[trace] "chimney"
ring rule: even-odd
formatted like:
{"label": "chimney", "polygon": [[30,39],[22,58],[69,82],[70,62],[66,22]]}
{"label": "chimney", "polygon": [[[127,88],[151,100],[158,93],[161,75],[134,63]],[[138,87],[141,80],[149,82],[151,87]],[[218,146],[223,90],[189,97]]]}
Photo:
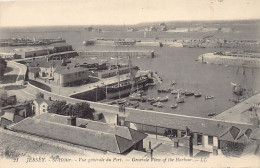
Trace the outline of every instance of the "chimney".
{"label": "chimney", "polygon": [[213,146],[213,155],[218,155],[218,147],[217,146]]}
{"label": "chimney", "polygon": [[192,135],[187,135],[189,136],[185,135],[187,136],[182,137],[184,147],[187,147],[189,150],[187,154],[188,155],[191,157],[193,157],[193,139]]}
{"label": "chimney", "polygon": [[174,145],[174,149],[175,148],[179,147],[179,142],[178,138],[173,138]]}
{"label": "chimney", "polygon": [[120,125],[120,124],[119,121],[120,123],[119,117],[119,116],[120,115],[116,114],[116,125]]}
{"label": "chimney", "polygon": [[70,116],[67,120],[67,124],[72,126],[76,126],[76,117]]}
{"label": "chimney", "polygon": [[259,120],[258,116],[256,112],[257,109],[254,107],[252,109],[252,113],[250,115],[250,122],[253,126],[255,128],[259,128]]}
{"label": "chimney", "polygon": [[150,154],[151,161],[153,158],[153,150],[151,146],[151,141],[149,141],[149,147],[148,151]]}

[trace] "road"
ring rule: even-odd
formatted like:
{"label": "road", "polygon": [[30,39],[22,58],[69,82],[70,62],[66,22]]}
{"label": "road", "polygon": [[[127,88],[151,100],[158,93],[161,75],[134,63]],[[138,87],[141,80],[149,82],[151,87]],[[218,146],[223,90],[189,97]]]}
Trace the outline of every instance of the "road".
{"label": "road", "polygon": [[119,113],[118,110],[118,106],[107,105],[105,104],[94,102],[90,102],[76,99],[65,96],[60,95],[56,93],[49,92],[38,88],[28,83],[28,84],[24,85],[24,79],[23,81],[26,71],[26,66],[15,62],[13,61],[8,61],[8,67],[12,68],[12,70],[6,74],[5,73],[5,77],[9,78],[11,74],[12,75],[15,75],[15,78],[13,78],[7,82],[3,84],[1,84],[0,89],[4,89],[7,91],[8,95],[16,95],[17,99],[21,102],[28,100],[32,100],[36,98],[36,94],[39,92],[43,93],[45,97],[46,100],[50,97],[54,100],[64,100],[68,103],[75,104],[75,103],[86,102],[90,103],[91,107],[92,107],[98,112],[106,112],[115,114],[119,114],[121,116],[125,116],[125,114]]}

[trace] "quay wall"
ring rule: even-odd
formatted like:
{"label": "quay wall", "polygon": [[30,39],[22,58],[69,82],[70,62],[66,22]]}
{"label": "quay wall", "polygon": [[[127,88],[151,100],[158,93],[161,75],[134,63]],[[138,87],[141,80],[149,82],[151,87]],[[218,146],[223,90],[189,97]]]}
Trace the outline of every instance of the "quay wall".
{"label": "quay wall", "polygon": [[252,67],[256,68],[260,68],[260,58],[241,57],[230,56],[220,55],[216,55],[212,53],[207,53],[202,55],[201,54],[198,58],[198,61],[201,62],[213,64],[225,65],[236,66]]}
{"label": "quay wall", "polygon": [[127,56],[134,57],[143,56],[150,57],[154,57],[154,51],[78,51],[78,54],[81,56],[87,57],[94,56],[104,56],[108,57],[121,56]]}

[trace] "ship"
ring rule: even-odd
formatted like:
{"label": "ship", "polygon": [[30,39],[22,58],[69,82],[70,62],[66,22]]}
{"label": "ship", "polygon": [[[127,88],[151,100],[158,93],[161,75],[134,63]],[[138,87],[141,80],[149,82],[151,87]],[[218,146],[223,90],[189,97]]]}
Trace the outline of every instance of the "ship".
{"label": "ship", "polygon": [[[96,88],[89,91],[84,92],[72,95],[71,96],[71,97],[90,101],[96,101],[114,99],[120,99],[124,97],[126,97],[134,93],[134,92],[142,90],[148,87],[147,83],[148,84],[154,82],[149,73],[136,76],[136,74],[139,69],[137,68],[133,68],[131,64],[130,55],[128,60],[130,77],[129,78],[124,80],[120,80],[120,76],[117,72],[118,80],[118,81],[114,83],[106,85],[97,86]],[[118,57],[117,58],[117,69],[119,73]]]}
{"label": "ship", "polygon": [[129,41],[121,40],[117,40],[119,41],[114,41],[114,45],[117,46],[132,46],[136,44],[136,41]]}
{"label": "ship", "polygon": [[146,75],[143,76],[135,77],[134,81],[132,82],[130,79],[122,81],[121,82],[103,86],[97,88],[98,97],[99,101],[101,99],[113,99],[120,98],[128,96],[132,93],[136,91],[141,90],[146,88],[148,83],[152,82],[152,79],[151,79]]}
{"label": "ship", "polygon": [[83,41],[83,45],[88,46],[95,45],[96,41],[97,40],[85,40],[87,41]]}

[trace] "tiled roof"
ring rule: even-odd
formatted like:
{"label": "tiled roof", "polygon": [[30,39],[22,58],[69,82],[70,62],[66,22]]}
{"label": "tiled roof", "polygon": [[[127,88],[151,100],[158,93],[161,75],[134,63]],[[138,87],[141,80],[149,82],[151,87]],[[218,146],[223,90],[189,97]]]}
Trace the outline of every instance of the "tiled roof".
{"label": "tiled roof", "polygon": [[[126,127],[119,128],[115,127],[109,125],[88,120],[84,119],[77,119],[77,125],[78,126],[73,126],[67,125],[67,120],[68,116],[64,116],[48,113],[43,114],[32,118],[28,118],[16,124],[9,127],[10,129],[35,135],[49,138],[70,143],[87,147],[93,148],[104,151],[108,151],[116,153],[123,153],[137,143],[148,135],[130,129]],[[83,124],[83,125],[87,124],[87,128],[76,127]]]}
{"label": "tiled roof", "polygon": [[57,60],[52,60],[48,61],[45,59],[38,59],[40,60],[35,60],[29,63],[29,67],[41,67],[50,68],[51,66],[55,68],[55,67],[60,66],[61,66],[62,62],[63,61]]}
{"label": "tiled roof", "polygon": [[48,104],[49,105],[51,105],[55,102],[51,100],[46,100],[43,98],[38,98],[34,100],[36,101],[35,102],[39,103],[37,104],[42,104],[44,102]]}
{"label": "tiled roof", "polygon": [[133,111],[126,117],[126,121],[129,121],[135,123],[147,125],[160,127],[165,128],[169,128],[181,130],[185,130],[186,126],[193,132],[195,132],[213,136],[217,137],[223,133],[224,131],[232,126],[236,126],[238,128],[242,130],[245,130],[253,127],[252,125],[239,123],[234,123],[217,120],[198,117],[181,115],[164,113],[160,112],[147,112],[143,111],[142,113],[135,112]]}
{"label": "tiled roof", "polygon": [[29,70],[29,72],[36,73],[41,71],[39,67],[30,67]]}
{"label": "tiled roof", "polygon": [[219,140],[223,140],[228,141],[241,143],[245,144],[249,142],[249,135],[248,137],[245,133],[250,129],[244,130],[242,130],[236,127],[232,126],[233,127],[230,127],[226,130],[219,136]]}
{"label": "tiled roof", "polygon": [[253,131],[251,135],[250,138],[256,140],[260,140],[260,128],[258,128],[254,130]]}
{"label": "tiled roof", "polygon": [[133,142],[124,138],[111,134],[78,127],[56,123],[52,122],[44,121],[34,118],[27,118],[22,121],[16,124],[9,127],[9,129],[20,132],[28,133],[34,135],[40,136],[53,139],[70,143],[83,146],[101,150],[104,151],[108,151],[116,153],[122,153],[133,146],[134,144]]}
{"label": "tiled roof", "polygon": [[[76,120],[76,125],[79,126],[85,126],[85,128],[89,129],[113,134],[127,139],[135,142],[135,143],[147,137],[147,135],[143,133],[136,131],[130,128],[126,127],[119,126],[106,124],[107,123],[98,122],[86,119],[78,118]],[[41,115],[34,117],[43,121],[48,121],[63,124],[67,124],[67,120],[68,116],[64,116],[55,114],[47,113],[41,114]]]}
{"label": "tiled roof", "polygon": [[15,108],[14,108],[11,110],[5,111],[4,115],[0,117],[3,118],[4,118],[8,120],[13,122],[14,120],[15,112]]}

